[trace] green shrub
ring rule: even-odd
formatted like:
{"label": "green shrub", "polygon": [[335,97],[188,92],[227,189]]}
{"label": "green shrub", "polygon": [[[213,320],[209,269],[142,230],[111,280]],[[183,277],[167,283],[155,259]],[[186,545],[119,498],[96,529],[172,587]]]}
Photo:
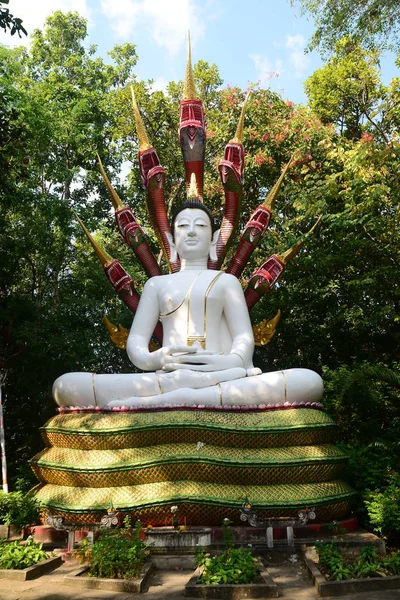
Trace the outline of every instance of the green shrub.
{"label": "green shrub", "polygon": [[331,543],[317,542],[315,545],[316,550],[319,557],[319,566],[323,568],[327,572],[329,579],[336,580],[343,580],[351,577],[351,571],[345,564],[342,556],[335,543]]}
{"label": "green shrub", "polygon": [[321,570],[329,580],[341,580],[355,578],[362,578],[397,575],[400,574],[400,551],[394,552],[386,556],[379,556],[374,548],[368,545],[363,548],[357,558],[353,556],[343,556],[341,552],[333,542],[317,542],[315,546],[319,559],[318,565]]}
{"label": "green shrub", "polygon": [[20,529],[29,525],[38,523],[40,519],[40,505],[34,497],[30,495],[25,495],[21,492],[13,492],[6,494],[1,491],[0,494],[0,524],[13,525]]}
{"label": "green shrub", "polygon": [[394,552],[385,558],[383,561],[384,566],[386,567],[390,574],[395,575],[400,575],[400,550],[396,550],[398,551]]}
{"label": "green shrub", "polygon": [[365,504],[367,508],[369,520],[376,532],[387,537],[392,538],[400,535],[400,477],[396,476],[391,478],[389,485],[382,491],[376,491],[367,493],[365,499]]}
{"label": "green shrub", "polygon": [[252,555],[250,548],[233,548],[234,536],[230,527],[231,521],[226,518],[223,523],[223,535],[226,548],[221,554],[213,557],[208,553],[201,551],[196,554],[196,563],[198,567],[202,567],[203,571],[197,582],[199,584],[215,585],[220,584],[241,584],[251,583],[255,581],[259,572],[257,566],[257,560]]}
{"label": "green shrub", "polygon": [[0,546],[0,569],[24,569],[50,557],[42,548],[42,544],[35,542],[30,535],[24,545],[17,541],[8,543],[2,543]]}
{"label": "green shrub", "polygon": [[247,548],[230,548],[221,553],[220,555],[212,557],[208,554],[197,555],[197,566],[205,568],[197,583],[210,585],[225,584],[251,583],[255,581],[258,574],[257,563],[257,559],[253,558],[251,551]]}
{"label": "green shrub", "polygon": [[141,529],[141,524],[138,520],[133,530],[130,529],[129,518],[124,521],[124,528],[113,530],[101,530],[99,536],[98,540],[91,545],[85,540],[81,543],[79,552],[82,562],[87,562],[89,569],[89,575],[95,577],[119,579],[124,579],[135,578],[139,576],[141,569],[150,552],[145,542],[140,539]]}

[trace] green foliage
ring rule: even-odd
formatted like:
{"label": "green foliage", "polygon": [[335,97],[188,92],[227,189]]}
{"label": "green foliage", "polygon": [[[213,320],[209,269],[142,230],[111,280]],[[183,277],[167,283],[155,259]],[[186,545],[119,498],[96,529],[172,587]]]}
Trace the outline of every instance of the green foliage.
{"label": "green foliage", "polygon": [[393,574],[394,575],[400,575],[400,550],[398,550],[385,557],[384,563],[389,572]]}
{"label": "green foliage", "polygon": [[17,541],[0,544],[0,569],[24,569],[34,565],[39,562],[48,559],[49,555],[42,548],[42,544],[34,541],[32,536],[29,536],[24,544]]}
{"label": "green foliage", "polygon": [[304,85],[311,109],[319,116],[324,123],[334,123],[340,133],[352,139],[360,139],[366,124],[372,132],[387,140],[386,135],[372,116],[379,114],[378,106],[384,97],[384,90],[380,82],[379,56],[376,51],[367,51],[346,37],[336,43],[335,53],[321,68],[314,72]]}
{"label": "green foliage", "polygon": [[[315,19],[316,30],[309,45],[310,49],[319,48],[326,51],[331,51],[337,41],[345,35],[350,35],[361,42],[365,43],[368,47],[393,48],[398,48],[400,43],[400,8],[397,0],[298,0],[305,12],[310,13]],[[296,1],[292,0],[293,5]]]}
{"label": "green foliage", "polygon": [[345,367],[325,372],[326,392],[325,406],[339,426],[339,435],[345,443],[342,447],[349,459],[343,476],[359,493],[355,509],[357,516],[364,525],[394,540],[399,536],[399,524],[397,516],[398,504],[393,504],[393,500],[398,494],[398,470],[400,462],[399,425],[399,376],[398,371],[379,364],[374,365],[364,364],[352,369]]}
{"label": "green foliage", "polygon": [[241,583],[245,584],[254,582],[258,576],[257,561],[248,548],[231,548],[212,558],[208,553],[196,556],[197,562],[197,566],[205,568],[197,581],[198,584],[214,585],[221,584],[237,584]]}
{"label": "green foliage", "polygon": [[396,551],[386,556],[378,556],[374,547],[367,545],[362,548],[358,556],[348,554],[344,555],[333,542],[318,542],[314,545],[318,556],[318,565],[328,580],[340,580],[356,578],[363,578],[393,575],[397,575],[400,571],[400,551]]}
{"label": "green foliage", "polygon": [[400,475],[392,477],[388,485],[382,491],[376,490],[365,493],[365,503],[367,508],[369,520],[375,531],[380,534],[392,538],[399,539],[400,535]]}
{"label": "green foliage", "polygon": [[321,568],[327,571],[331,580],[341,580],[351,578],[351,571],[345,564],[342,556],[335,543],[316,542],[315,546],[319,559],[318,564]]}
{"label": "green foliage", "polygon": [[22,491],[12,492],[6,494],[0,490],[0,523],[8,525],[13,525],[20,529],[27,526],[37,524],[40,519],[40,504],[30,495],[25,495]]}
{"label": "green foliage", "polygon": [[257,559],[253,557],[252,553],[250,548],[234,548],[234,535],[230,527],[231,522],[228,518],[223,520],[223,537],[226,548],[220,555],[212,556],[208,553],[201,551],[196,552],[196,564],[203,569],[201,575],[197,581],[198,584],[204,584],[208,585],[250,583],[255,581],[259,572],[257,566]]}
{"label": "green foliage", "polygon": [[332,370],[324,369],[324,379],[326,383],[326,396],[324,404],[340,426],[340,435],[342,440],[351,445],[355,454],[352,467],[356,467],[358,461],[362,469],[366,469],[364,479],[365,485],[377,485],[374,478],[370,476],[368,462],[375,462],[376,469],[381,471],[381,475],[386,477],[395,466],[400,457],[400,448],[397,443],[399,432],[399,401],[398,384],[400,380],[398,370],[390,369],[386,366],[377,364],[373,366],[368,363],[352,367],[344,366]]}
{"label": "green foliage", "polygon": [[223,519],[222,527],[222,531],[223,539],[226,549],[230,549],[234,547],[234,533],[231,528],[232,521],[228,518]]}
{"label": "green foliage", "polygon": [[89,575],[95,577],[122,579],[126,579],[137,578],[145,561],[150,553],[145,542],[141,538],[141,523],[137,521],[134,528],[130,530],[129,517],[124,522],[124,528],[113,530],[102,530],[100,531],[98,540],[91,545],[85,540],[81,543],[79,552],[82,562],[87,562],[89,569]]}
{"label": "green foliage", "polygon": [[9,9],[1,5],[9,4],[9,0],[2,0],[0,3],[0,28],[4,30],[5,34],[9,29],[11,37],[17,33],[19,37],[22,37],[21,34],[27,35],[27,31],[25,29],[22,24],[22,20],[10,13]]}

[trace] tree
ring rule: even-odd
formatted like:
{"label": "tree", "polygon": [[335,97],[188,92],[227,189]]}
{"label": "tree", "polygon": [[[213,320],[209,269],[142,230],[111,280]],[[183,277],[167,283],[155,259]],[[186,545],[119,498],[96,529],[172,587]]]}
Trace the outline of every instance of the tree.
{"label": "tree", "polygon": [[363,132],[368,129],[384,141],[388,141],[386,133],[382,128],[376,118],[381,112],[381,105],[385,98],[384,86],[380,83],[379,58],[377,51],[367,51],[347,38],[343,38],[335,45],[335,54],[305,82],[304,86],[308,97],[311,109],[325,123],[331,123],[336,126],[340,134],[355,140],[360,139]]}
{"label": "tree", "polygon": [[[122,94],[126,98],[126,82],[131,79],[136,56],[133,45],[115,48],[116,63],[113,67],[94,57],[95,49],[85,50],[86,22],[76,14],[56,12],[48,21],[44,31],[34,31],[31,50],[0,48],[1,123],[0,142],[0,225],[1,315],[0,319],[1,357],[7,358],[7,380],[5,404],[7,435],[12,475],[17,464],[26,461],[40,444],[36,429],[54,412],[51,399],[52,380],[66,370],[90,368],[104,371],[124,361],[124,357],[111,346],[101,321],[106,306],[116,307],[114,296],[90,250],[82,239],[71,209],[79,210],[90,227],[98,230],[100,236],[113,240],[116,236],[104,233],[103,217],[109,214],[109,201],[96,166],[96,150],[104,157],[104,164],[118,167],[124,159],[115,153],[110,161],[109,146],[118,145],[119,135],[115,126],[120,116],[114,108]],[[83,177],[85,167],[88,175]]]}
{"label": "tree", "polygon": [[18,33],[18,36],[21,37],[21,32],[27,35],[27,32],[23,26],[20,18],[14,16],[10,13],[8,8],[4,8],[2,5],[9,4],[9,0],[1,0],[0,4],[0,28],[4,29],[5,34],[9,29],[12,37],[16,33]]}
{"label": "tree", "polygon": [[[370,49],[374,48],[387,49],[400,49],[400,6],[397,0],[298,0],[304,12],[310,14],[315,20],[316,30],[309,45],[310,50],[318,48],[328,53],[332,53],[336,44],[342,37],[349,36],[356,42],[363,44]],[[296,0],[292,0],[292,5],[296,4]]]}

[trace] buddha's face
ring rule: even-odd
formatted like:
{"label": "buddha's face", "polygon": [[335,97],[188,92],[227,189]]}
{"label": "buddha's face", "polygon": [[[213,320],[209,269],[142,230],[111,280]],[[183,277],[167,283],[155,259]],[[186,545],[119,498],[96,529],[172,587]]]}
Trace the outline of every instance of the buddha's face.
{"label": "buddha's face", "polygon": [[203,258],[208,256],[212,238],[212,227],[208,216],[203,210],[194,208],[189,208],[181,211],[176,217],[174,231],[174,239],[177,253],[179,257],[184,259],[191,258]]}

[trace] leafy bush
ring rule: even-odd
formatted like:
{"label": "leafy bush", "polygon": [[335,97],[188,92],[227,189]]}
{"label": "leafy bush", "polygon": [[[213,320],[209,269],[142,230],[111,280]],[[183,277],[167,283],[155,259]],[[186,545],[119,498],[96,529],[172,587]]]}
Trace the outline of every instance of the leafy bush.
{"label": "leafy bush", "polygon": [[324,407],[332,416],[340,428],[339,433],[343,441],[353,446],[367,446],[377,441],[381,444],[382,448],[391,444],[399,457],[400,448],[397,442],[400,431],[400,417],[399,412],[400,396],[399,392],[400,382],[400,368],[390,369],[382,364],[361,363],[350,366],[343,366],[332,370],[325,368],[323,373],[325,386]]}
{"label": "leafy bush", "polygon": [[40,505],[36,499],[29,495],[25,495],[21,492],[13,492],[6,494],[1,491],[0,494],[0,524],[13,525],[20,529],[29,525],[38,523],[40,518]]}
{"label": "leafy bush", "polygon": [[139,576],[141,568],[150,553],[145,542],[140,539],[141,529],[141,524],[138,520],[133,530],[130,529],[129,516],[124,520],[124,528],[113,530],[101,530],[99,536],[98,540],[91,545],[85,540],[81,543],[79,553],[82,562],[87,562],[89,567],[89,575],[95,577],[119,579],[124,579],[135,578]]}
{"label": "leafy bush", "polygon": [[215,585],[220,584],[228,584],[251,583],[255,581],[258,575],[257,560],[252,555],[250,548],[233,548],[234,535],[230,527],[231,521],[226,518],[223,523],[223,535],[226,548],[220,555],[211,557],[209,553],[205,553],[201,551],[196,554],[196,563],[198,567],[203,567],[203,571],[197,582],[199,584]]}
{"label": "leafy bush", "polygon": [[17,541],[8,543],[2,543],[0,546],[0,569],[24,569],[33,565],[41,561],[45,560],[50,557],[42,548],[42,544],[35,542],[30,535],[24,545]]}
{"label": "leafy bush", "polygon": [[342,580],[347,579],[351,577],[351,570],[344,564],[344,560],[340,552],[334,543],[329,543],[317,542],[315,545],[316,550],[319,557],[319,566],[323,568],[329,575],[329,579]]}
{"label": "leafy bush", "polygon": [[400,461],[400,367],[395,362],[389,369],[387,365],[378,362],[374,364],[364,362],[331,370],[325,369],[324,376],[326,393],[324,401],[325,407],[339,426],[339,434],[344,442],[342,448],[350,458],[342,476],[359,492],[354,508],[355,513],[362,524],[369,529],[373,528],[377,532],[396,542],[400,539],[400,519],[399,515],[400,485],[399,469]]}
{"label": "leafy bush", "polygon": [[396,476],[391,478],[389,485],[382,491],[377,491],[366,493],[365,502],[367,508],[369,519],[376,532],[382,535],[393,538],[400,535],[400,477]]}
{"label": "leafy bush", "polygon": [[343,556],[335,544],[331,542],[326,543],[322,542],[317,542],[315,546],[319,559],[318,566],[328,580],[342,580],[354,578],[362,578],[395,575],[400,574],[400,550],[386,556],[379,557],[375,549],[371,546],[367,545],[361,551],[358,557],[350,556]]}

